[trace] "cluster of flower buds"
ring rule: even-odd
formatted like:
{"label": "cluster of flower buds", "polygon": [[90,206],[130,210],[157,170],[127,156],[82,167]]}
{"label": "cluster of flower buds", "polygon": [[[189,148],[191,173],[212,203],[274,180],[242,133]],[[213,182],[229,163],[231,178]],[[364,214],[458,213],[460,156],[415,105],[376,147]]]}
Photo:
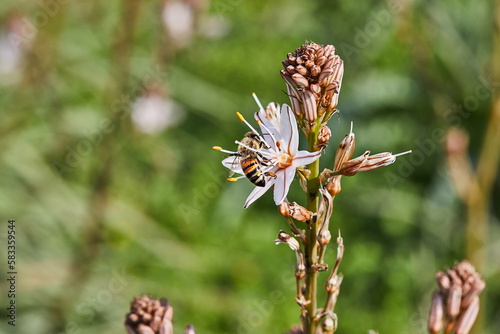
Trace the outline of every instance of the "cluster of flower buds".
{"label": "cluster of flower buds", "polygon": [[439,272],[435,275],[440,288],[434,292],[431,307],[428,326],[429,333],[436,334],[442,330],[444,321],[445,333],[450,333],[453,331],[457,334],[468,334],[472,327],[479,311],[479,295],[485,287],[485,282],[475,270],[475,269],[469,262],[464,260],[445,272],[447,273]]}
{"label": "cluster of flower buds", "polygon": [[288,53],[287,57],[282,63],[285,69],[281,71],[281,75],[285,81],[287,86],[287,91],[290,97],[292,105],[292,109],[296,115],[300,124],[305,125],[303,119],[305,118],[309,124],[320,122],[324,124],[334,112],[338,102],[338,98],[341,86],[344,68],[343,63],[339,56],[335,54],[335,47],[332,45],[320,45],[311,42],[305,44],[296,50],[295,53]]}
{"label": "cluster of flower buds", "polygon": [[[146,296],[138,296],[140,297],[135,297],[131,304],[131,311],[126,315],[125,328],[129,334],[173,334],[172,317],[173,319],[173,307],[169,305],[167,300],[163,298],[159,300]],[[184,334],[196,334],[194,328],[191,324],[186,327]]]}

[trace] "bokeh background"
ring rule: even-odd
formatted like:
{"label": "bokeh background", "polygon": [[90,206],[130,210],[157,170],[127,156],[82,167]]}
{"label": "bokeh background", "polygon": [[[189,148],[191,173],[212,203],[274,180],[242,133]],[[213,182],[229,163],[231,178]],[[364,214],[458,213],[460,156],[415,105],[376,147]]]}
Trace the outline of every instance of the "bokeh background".
{"label": "bokeh background", "polygon": [[[280,73],[285,56],[308,40],[335,45],[346,66],[339,103],[340,117],[329,122],[333,135],[320,165],[332,167],[335,149],[354,121],[356,156],[367,150],[401,152],[412,148],[414,153],[383,169],[342,179],[342,191],[336,198],[331,231],[341,228],[346,249],[341,268],[344,280],[336,309],[340,333],[366,333],[369,328],[388,334],[425,333],[432,291],[437,287],[433,274],[465,258],[471,259],[487,282],[477,333],[498,333],[500,326],[500,184],[498,169],[500,115],[492,108],[500,90],[499,2],[460,0],[441,2],[410,0],[378,1],[262,1],[222,0],[162,1],[27,0],[0,3],[0,155],[1,269],[6,272],[7,219],[17,220],[17,319],[15,331],[2,315],[0,333],[124,333],[123,322],[133,296],[144,294],[167,298],[175,309],[175,331],[180,334],[187,323],[193,323],[199,333],[283,333],[299,320],[299,309],[294,300],[294,254],[286,247],[273,245],[278,231],[287,227],[268,193],[246,210],[241,207],[252,187],[249,182],[226,183],[227,172],[220,163],[223,155],[210,149],[215,144],[231,150],[248,129],[234,116],[237,110],[250,119],[257,108],[250,93],[256,92],[262,102],[288,103]],[[304,204],[304,195],[296,184],[288,198]],[[2,308],[5,313],[6,281],[0,281]],[[332,264],[336,254],[332,243],[326,259]]]}

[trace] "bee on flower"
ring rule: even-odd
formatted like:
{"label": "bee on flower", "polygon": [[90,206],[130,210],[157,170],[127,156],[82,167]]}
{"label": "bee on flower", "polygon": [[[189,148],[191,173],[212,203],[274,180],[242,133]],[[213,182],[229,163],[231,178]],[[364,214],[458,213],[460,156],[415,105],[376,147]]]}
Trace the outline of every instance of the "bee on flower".
{"label": "bee on flower", "polygon": [[237,151],[225,150],[218,146],[213,149],[230,154],[221,163],[234,173],[241,174],[241,176],[229,178],[230,182],[246,177],[256,186],[247,199],[244,206],[245,209],[272,187],[274,188],[274,200],[277,206],[284,201],[294,178],[297,167],[310,164],[320,157],[322,151],[310,152],[304,150],[298,151],[299,137],[297,123],[290,107],[285,104],[280,109],[278,104],[270,103],[265,110],[255,95],[255,99],[260,109],[254,116],[261,130],[262,135],[246,121],[241,114],[237,113],[239,119],[245,123],[251,130],[242,141],[235,141],[239,146]]}

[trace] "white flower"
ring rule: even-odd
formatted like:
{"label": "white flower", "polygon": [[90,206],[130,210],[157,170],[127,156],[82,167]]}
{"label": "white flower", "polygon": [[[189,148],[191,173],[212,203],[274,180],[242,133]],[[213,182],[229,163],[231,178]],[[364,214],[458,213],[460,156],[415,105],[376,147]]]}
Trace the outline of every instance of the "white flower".
{"label": "white flower", "polygon": [[138,130],[146,134],[155,134],[160,132],[166,128],[174,125],[180,122],[182,116],[173,101],[155,92],[148,92],[134,102],[132,109],[131,116],[133,123]]}
{"label": "white flower", "polygon": [[[262,133],[261,139],[267,147],[256,150],[246,146],[240,142],[236,141],[239,145],[243,145],[248,149],[256,152],[265,159],[266,164],[262,166],[262,171],[265,175],[265,186],[261,187],[257,186],[250,194],[245,203],[244,208],[246,208],[265,193],[268,189],[274,186],[274,200],[276,205],[280,205],[285,199],[289,190],[291,182],[293,181],[297,167],[307,165],[315,161],[321,155],[321,151],[313,152],[303,151],[298,151],[299,139],[299,135],[296,121],[291,109],[288,105],[284,104],[281,109],[281,113],[277,112],[273,113],[266,112],[259,102],[260,111],[254,115],[260,126]],[[238,161],[238,156],[233,155],[221,161],[223,165],[236,173],[244,174]],[[258,133],[255,129],[239,115],[240,119],[243,121],[251,128],[253,132]],[[214,147],[214,149],[224,152],[234,154],[238,153],[227,151],[219,147]],[[273,105],[273,110],[279,111],[279,105]],[[279,124],[279,131],[277,127]]]}
{"label": "white flower", "polygon": [[194,13],[189,4],[181,1],[168,1],[163,5],[162,16],[162,20],[165,27],[170,36],[177,45],[181,47],[186,46],[191,40],[193,34],[194,20]]}

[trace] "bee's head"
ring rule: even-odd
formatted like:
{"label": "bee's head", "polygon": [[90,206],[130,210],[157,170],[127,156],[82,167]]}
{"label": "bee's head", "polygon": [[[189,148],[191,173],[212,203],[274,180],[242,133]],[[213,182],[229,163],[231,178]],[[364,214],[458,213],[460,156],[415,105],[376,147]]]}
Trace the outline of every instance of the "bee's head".
{"label": "bee's head", "polygon": [[254,132],[249,132],[247,133],[246,133],[244,138],[243,141],[245,144],[246,145],[252,148],[257,149],[261,148],[263,145],[263,144],[259,135]]}

